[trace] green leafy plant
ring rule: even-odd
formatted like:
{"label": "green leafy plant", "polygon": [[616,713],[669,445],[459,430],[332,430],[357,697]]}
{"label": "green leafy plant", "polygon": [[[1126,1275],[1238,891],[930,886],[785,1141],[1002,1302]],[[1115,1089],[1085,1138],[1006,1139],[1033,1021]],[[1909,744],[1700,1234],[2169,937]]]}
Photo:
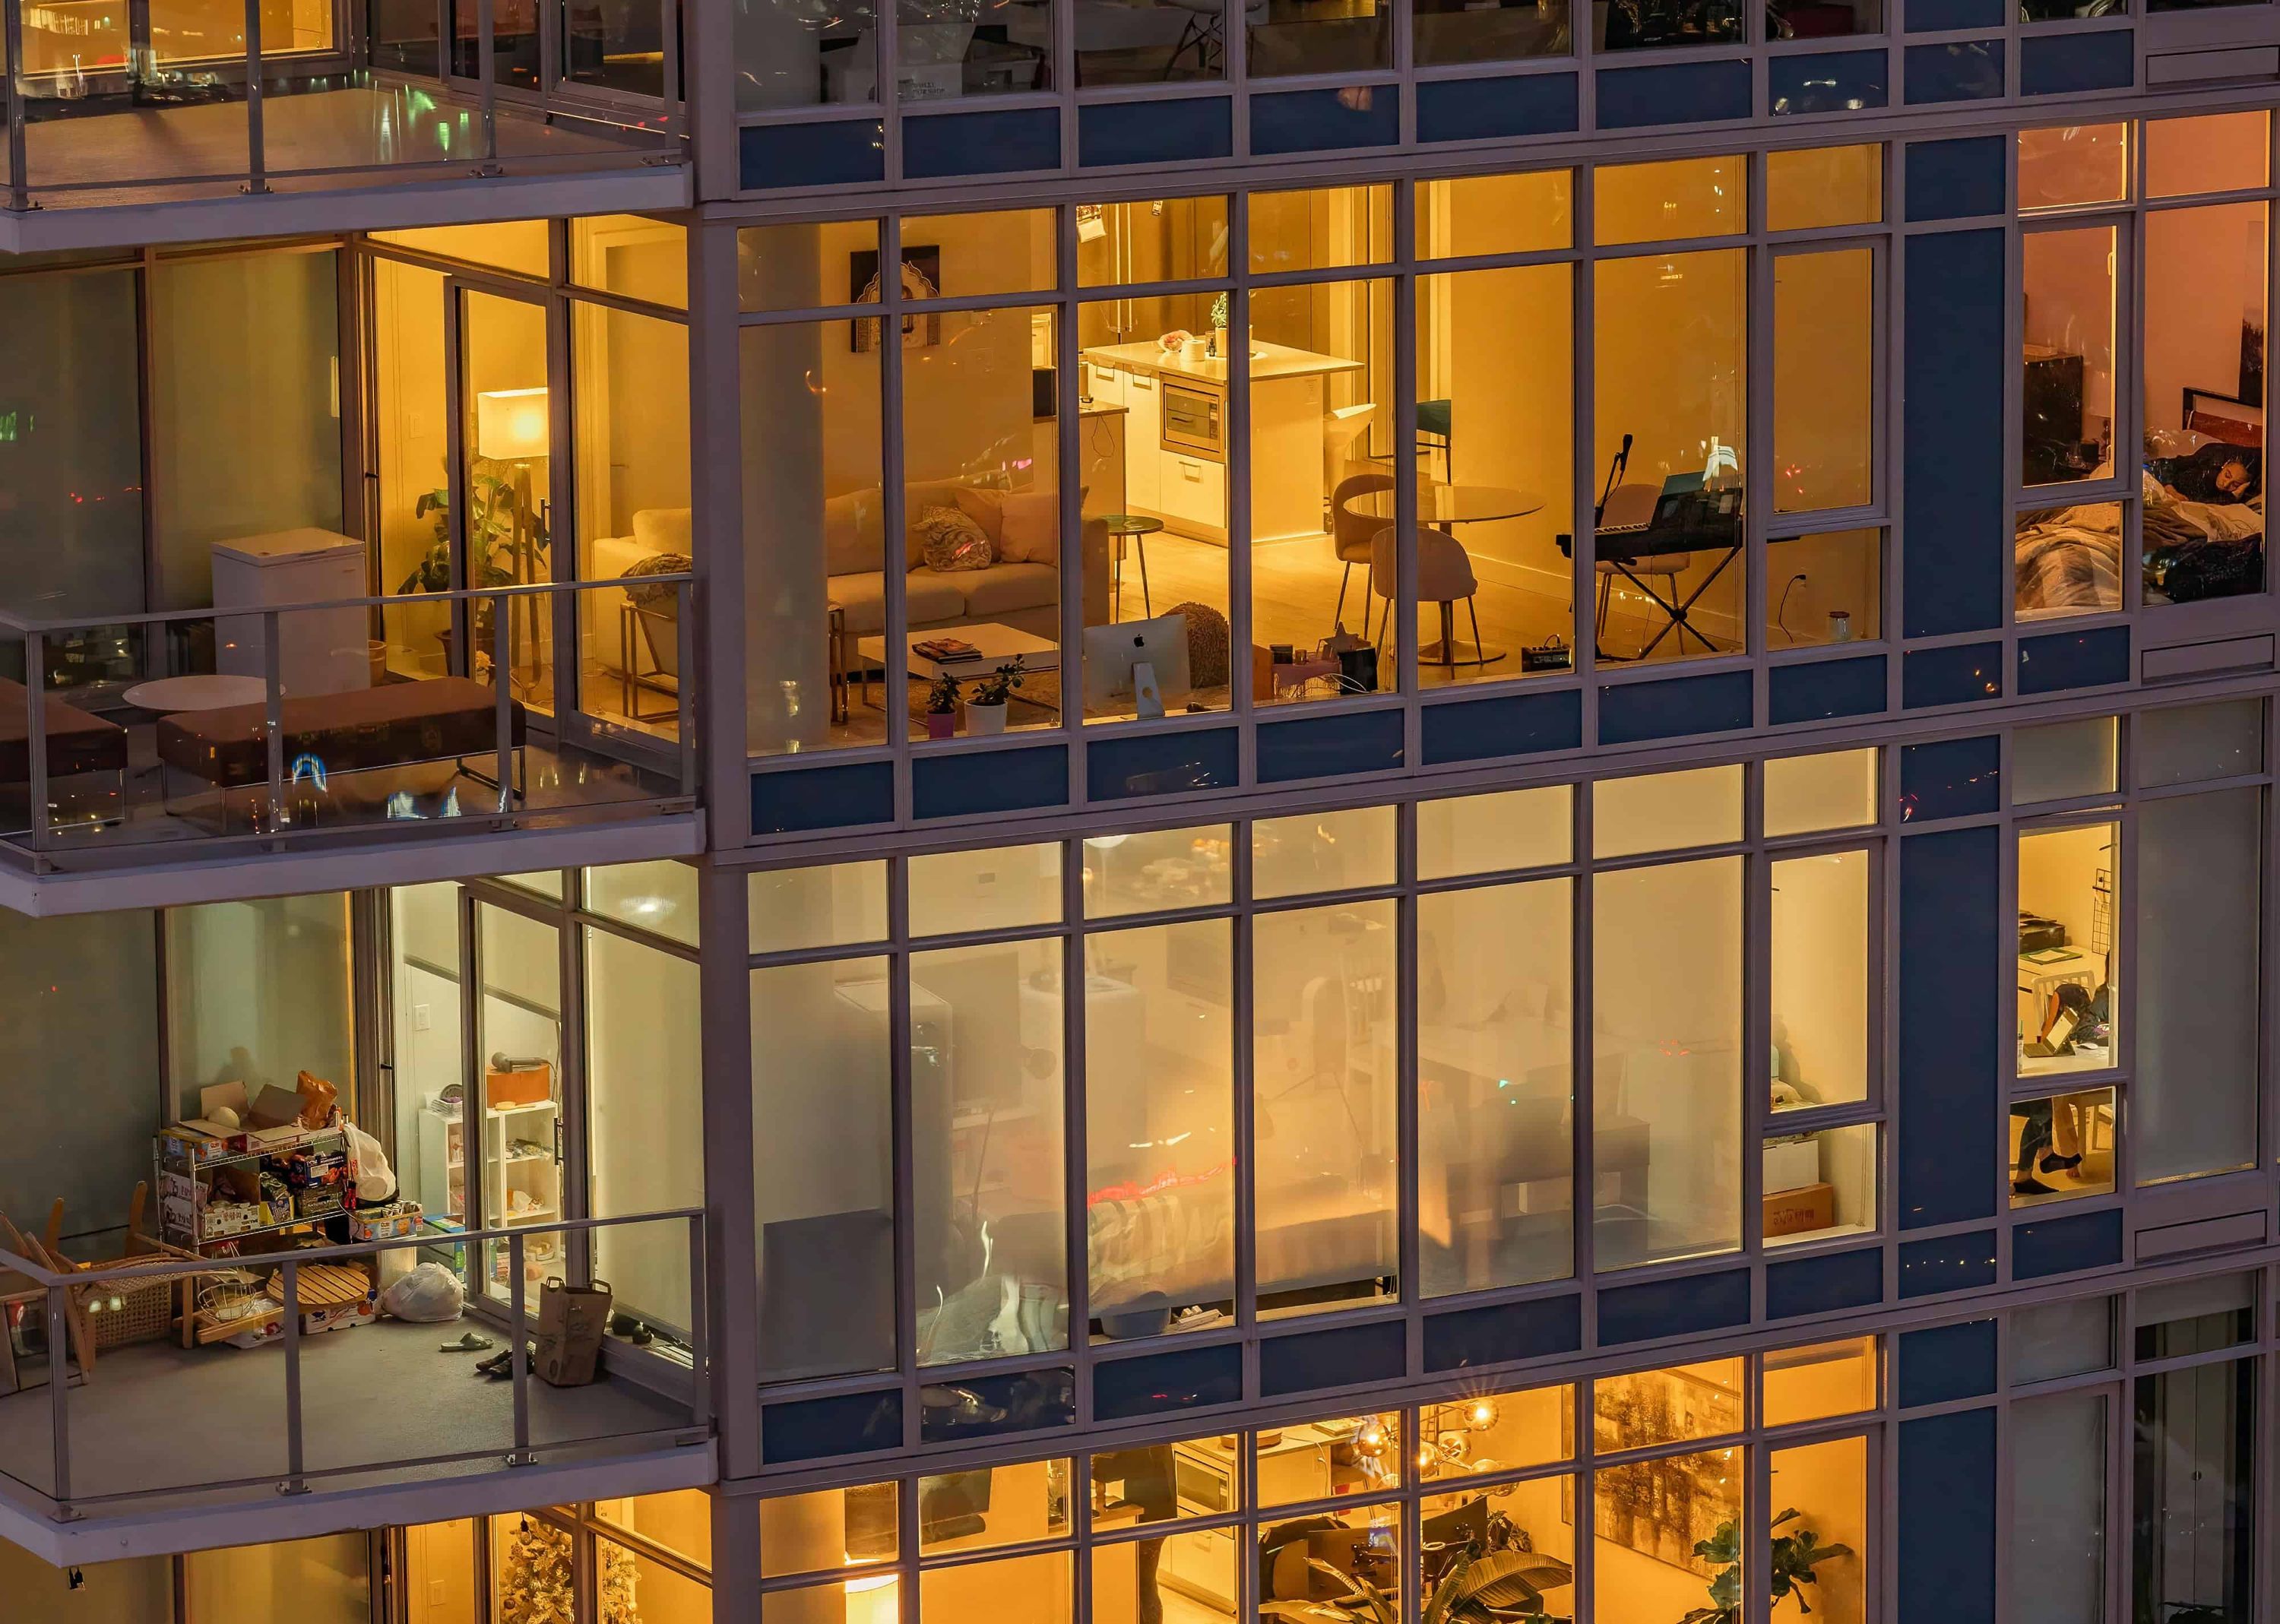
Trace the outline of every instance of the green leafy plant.
{"label": "green leafy plant", "polygon": [[959,700],[959,681],[955,674],[944,671],[931,680],[927,689],[927,711],[931,715],[949,715],[955,713]]}
{"label": "green leafy plant", "polygon": [[[551,543],[543,505],[525,517],[529,558],[517,560],[516,521],[520,506],[513,478],[479,466],[469,475],[468,584],[477,589],[505,587],[541,579]],[[397,590],[400,594],[447,591],[451,588],[451,537],[449,489],[438,489],[420,494],[415,500],[414,517],[432,520],[432,540]]]}
{"label": "green leafy plant", "polygon": [[[1774,1605],[1794,1595],[1801,1615],[1812,1613],[1803,1587],[1817,1582],[1816,1567],[1821,1562],[1852,1554],[1852,1548],[1841,1543],[1822,1544],[1815,1531],[1802,1527],[1789,1535],[1777,1532],[1803,1515],[1796,1508],[1787,1508],[1773,1519],[1768,1528],[1775,1532],[1769,1544],[1769,1594]],[[1721,1522],[1711,1539],[1695,1542],[1693,1553],[1709,1562],[1723,1564],[1709,1585],[1710,1606],[1690,1609],[1678,1624],[1741,1624],[1743,1572],[1740,1528],[1735,1520]]]}
{"label": "green leafy plant", "polygon": [[990,674],[978,680],[970,704],[984,705],[1005,705],[1013,693],[1022,687],[1025,678],[1022,657],[1017,654],[1010,660],[999,666]]}
{"label": "green leafy plant", "polygon": [[[1461,1552],[1444,1572],[1428,1598],[1419,1624],[1552,1624],[1552,1616],[1543,1610],[1541,1591],[1526,1575],[1541,1566],[1542,1559],[1521,1551],[1500,1551],[1476,1557]],[[1375,1588],[1320,1559],[1309,1559],[1306,1567],[1334,1581],[1344,1593],[1328,1600],[1262,1602],[1258,1610],[1263,1614],[1307,1624],[1399,1624],[1395,1611]]]}

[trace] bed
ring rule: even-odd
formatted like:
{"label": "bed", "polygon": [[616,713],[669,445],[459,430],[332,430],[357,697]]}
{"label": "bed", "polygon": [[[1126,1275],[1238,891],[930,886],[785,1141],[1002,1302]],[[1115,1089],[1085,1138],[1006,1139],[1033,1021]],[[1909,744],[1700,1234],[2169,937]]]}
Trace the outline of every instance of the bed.
{"label": "bed", "polygon": [[[2140,481],[2144,596],[2147,603],[2182,603],[2261,590],[2263,577],[2263,501],[2259,456],[2195,435],[2184,437],[2199,444],[2151,444]],[[2123,507],[2120,502],[2098,502],[2021,512],[2014,530],[2014,588],[2016,613],[2022,620],[2118,610],[2122,606]],[[2245,490],[2219,489],[2215,471],[2226,463],[2246,465],[2249,481]]]}

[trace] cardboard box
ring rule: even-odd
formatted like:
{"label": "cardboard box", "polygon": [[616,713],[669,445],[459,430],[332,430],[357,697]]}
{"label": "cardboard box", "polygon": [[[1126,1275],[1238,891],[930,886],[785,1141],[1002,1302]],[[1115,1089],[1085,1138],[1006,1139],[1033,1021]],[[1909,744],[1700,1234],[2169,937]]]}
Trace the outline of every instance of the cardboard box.
{"label": "cardboard box", "polygon": [[1800,1141],[1768,1143],[1763,1147],[1763,1192],[1768,1195],[1810,1186],[1822,1179],[1820,1144],[1815,1137]]}
{"label": "cardboard box", "polygon": [[1818,1182],[1799,1188],[1765,1195],[1762,1199],[1763,1233],[1768,1238],[1809,1233],[1831,1227],[1835,1221],[1834,1188],[1830,1183]]}
{"label": "cardboard box", "polygon": [[356,1208],[351,1212],[349,1231],[353,1240],[368,1241],[408,1237],[417,1230],[424,1215],[420,1205],[413,1201],[400,1201],[381,1205]]}
{"label": "cardboard box", "polygon": [[551,1066],[543,1063],[534,1066],[507,1070],[487,1070],[485,1076],[485,1105],[490,1109],[537,1104],[547,1101],[551,1096]]}
{"label": "cardboard box", "polygon": [[559,1388],[591,1383],[597,1372],[599,1351],[612,1309],[612,1289],[605,1281],[582,1287],[566,1286],[558,1278],[547,1279],[541,1291],[534,1370],[544,1381]]}

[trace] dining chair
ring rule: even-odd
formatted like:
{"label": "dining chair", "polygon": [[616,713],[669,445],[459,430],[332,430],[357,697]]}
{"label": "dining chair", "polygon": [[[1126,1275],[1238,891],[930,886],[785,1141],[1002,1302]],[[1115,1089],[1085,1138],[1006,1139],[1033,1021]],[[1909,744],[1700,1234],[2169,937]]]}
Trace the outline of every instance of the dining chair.
{"label": "dining chair", "polygon": [[[1431,658],[1431,645],[1419,650],[1421,663],[1436,665],[1451,673],[1457,666],[1486,664],[1477,615],[1477,580],[1466,550],[1448,530],[1425,526],[1417,532],[1417,602],[1438,606],[1441,632],[1438,658]],[[1380,624],[1381,638],[1390,624],[1398,593],[1398,569],[1395,527],[1386,525],[1373,536],[1370,584],[1375,594],[1387,602]],[[1453,604],[1466,602],[1474,633],[1472,658],[1459,658],[1454,635]]]}
{"label": "dining chair", "polygon": [[[1334,632],[1343,622],[1343,608],[1353,566],[1359,564],[1368,569],[1372,566],[1374,537],[1383,526],[1383,519],[1349,506],[1366,496],[1394,489],[1394,479],[1389,474],[1373,473],[1352,475],[1338,482],[1332,495],[1332,536],[1336,558],[1343,565],[1339,594],[1334,612]],[[1370,596],[1371,582],[1366,581],[1364,641],[1372,642],[1369,627],[1374,607]]]}

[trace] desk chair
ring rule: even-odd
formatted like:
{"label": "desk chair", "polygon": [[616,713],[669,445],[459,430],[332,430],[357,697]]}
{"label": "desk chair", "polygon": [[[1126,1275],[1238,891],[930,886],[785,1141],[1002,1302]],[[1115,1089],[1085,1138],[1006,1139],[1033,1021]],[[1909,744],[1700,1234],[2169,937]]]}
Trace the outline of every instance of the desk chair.
{"label": "desk chair", "polygon": [[[1477,666],[1490,663],[1482,643],[1476,607],[1477,580],[1465,549],[1449,531],[1427,526],[1417,532],[1417,592],[1420,604],[1430,602],[1438,605],[1440,622],[1439,658],[1428,661],[1452,673],[1458,666]],[[1390,620],[1399,589],[1395,527],[1389,526],[1379,529],[1373,537],[1369,583],[1374,593],[1387,601],[1380,628],[1381,638]],[[1466,602],[1475,634],[1471,657],[1459,658],[1453,633],[1453,604],[1460,599]]]}
{"label": "desk chair", "polygon": [[[1601,556],[1595,560],[1598,596],[1595,620],[1595,643],[1602,642],[1611,609],[1614,583],[1618,576],[1632,581],[1660,604],[1676,597],[1676,581],[1691,562],[1691,554],[1683,551],[1617,559]],[[1626,483],[1614,487],[1602,508],[1595,530],[1603,535],[1645,531],[1656,511],[1660,494],[1657,487],[1638,483]],[[1660,594],[1643,578],[1652,578],[1662,587]]]}
{"label": "desk chair", "polygon": [[[1332,536],[1336,557],[1342,565],[1341,585],[1334,616],[1334,627],[1342,623],[1344,602],[1354,564],[1372,568],[1374,539],[1383,526],[1382,519],[1355,511],[1347,504],[1372,494],[1391,489],[1395,482],[1390,475],[1373,473],[1352,475],[1337,482],[1332,496]],[[1368,627],[1374,608],[1369,592],[1375,578],[1374,574],[1366,581],[1364,641],[1372,641]]]}

